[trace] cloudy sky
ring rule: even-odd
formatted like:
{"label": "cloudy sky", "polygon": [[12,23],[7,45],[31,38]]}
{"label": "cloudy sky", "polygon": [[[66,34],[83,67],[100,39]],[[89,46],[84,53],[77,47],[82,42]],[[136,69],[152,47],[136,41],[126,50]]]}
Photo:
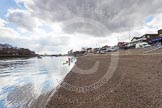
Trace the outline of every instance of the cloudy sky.
{"label": "cloudy sky", "polygon": [[129,27],[130,29],[130,37],[140,36],[146,33],[156,33],[158,29],[162,29],[162,0],[0,0],[0,43],[8,43],[14,46],[29,48],[39,53],[65,53],[71,49],[78,50],[84,47],[98,47],[104,45],[115,45],[118,41],[129,41]]}

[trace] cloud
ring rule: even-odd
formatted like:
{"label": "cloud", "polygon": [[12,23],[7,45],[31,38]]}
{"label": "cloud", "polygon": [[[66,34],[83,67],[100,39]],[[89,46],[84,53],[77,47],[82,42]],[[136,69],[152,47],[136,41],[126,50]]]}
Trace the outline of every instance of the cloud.
{"label": "cloud", "polygon": [[34,31],[34,29],[38,27],[40,24],[41,26],[41,22],[39,22],[37,18],[33,17],[29,11],[16,9],[14,10],[15,9],[10,9],[9,11],[8,9],[7,17],[9,21],[15,24],[20,28],[22,28],[30,31]]}
{"label": "cloud", "polygon": [[99,30],[97,30],[99,32],[94,32],[96,29],[93,24],[90,24],[90,26],[87,26],[87,22],[82,22],[82,24],[81,25],[79,21],[77,22],[79,23],[75,22],[71,25],[64,25],[64,31],[68,33],[76,33],[74,32],[90,34],[94,36],[107,36],[110,32],[119,32],[128,30],[128,29],[130,25],[133,27],[140,26],[144,24],[144,20],[150,15],[153,15],[158,13],[162,11],[162,1],[160,0],[134,0],[116,0],[118,1],[110,0],[80,0],[47,0],[49,1],[41,0],[34,0],[31,2],[25,0],[21,0],[21,2],[24,2],[25,6],[32,12],[31,14],[43,20],[54,22],[61,22],[63,23],[71,19],[73,19],[77,17],[86,18],[96,21],[98,23],[100,23],[105,26],[108,32],[104,32]]}
{"label": "cloud", "polygon": [[54,24],[56,27],[57,33],[55,30],[50,32],[46,32],[44,29],[40,28],[37,29],[33,32],[26,32],[22,34],[22,33],[17,31],[12,28],[8,27],[0,27],[0,43],[6,43],[10,44],[14,46],[26,48],[28,48],[32,50],[42,54],[47,53],[53,54],[56,53],[64,53],[70,48],[66,46],[69,44],[70,37],[67,34],[67,36],[60,31],[59,32],[59,28],[56,25],[58,24]]}
{"label": "cloud", "polygon": [[0,27],[6,26],[4,25],[8,23],[4,20],[0,18]]}
{"label": "cloud", "polygon": [[[161,26],[162,12],[162,0],[142,0],[116,0],[118,1],[110,0],[49,0],[16,0],[16,3],[23,3],[26,8],[20,9],[9,9],[7,15],[7,20],[0,19],[0,42],[10,43],[15,46],[29,48],[39,53],[65,53],[71,49],[77,50],[83,47],[100,47],[104,45],[115,45],[118,40],[117,38],[118,36],[120,41],[129,41],[129,27],[131,27],[131,39],[135,36],[140,36],[146,33],[156,33]],[[7,27],[10,23],[14,23],[18,29],[13,29],[11,26]],[[150,20],[148,20],[149,16],[154,17]]]}
{"label": "cloud", "polygon": [[10,28],[4,27],[0,27],[0,38],[2,39],[3,38],[8,39],[9,38],[10,39],[14,39],[18,37],[19,35],[17,32]]}
{"label": "cloud", "polygon": [[149,22],[148,21],[147,25],[152,27],[157,28],[160,26],[162,26],[162,13],[158,14],[156,14],[154,18]]}

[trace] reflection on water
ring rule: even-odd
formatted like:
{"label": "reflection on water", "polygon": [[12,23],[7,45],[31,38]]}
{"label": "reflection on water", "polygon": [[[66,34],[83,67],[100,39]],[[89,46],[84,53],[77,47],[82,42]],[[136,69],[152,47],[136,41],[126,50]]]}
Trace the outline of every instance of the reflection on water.
{"label": "reflection on water", "polygon": [[3,60],[0,60],[0,108],[21,108],[25,107],[26,108],[30,107],[33,102],[37,100],[38,102],[38,98],[51,92],[59,83],[58,81],[64,80],[63,79],[73,66],[74,64],[75,59],[70,59],[71,63],[71,66],[70,64],[66,62],[69,60],[68,57],[45,57],[41,59],[34,58],[28,59]]}

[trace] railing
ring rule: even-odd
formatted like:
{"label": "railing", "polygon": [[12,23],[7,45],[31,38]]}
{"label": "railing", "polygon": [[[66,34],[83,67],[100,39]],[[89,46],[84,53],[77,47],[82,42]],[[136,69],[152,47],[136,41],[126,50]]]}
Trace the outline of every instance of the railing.
{"label": "railing", "polygon": [[160,46],[155,48],[154,48],[145,52],[146,53],[152,52],[157,50],[161,48],[162,48],[162,46]]}

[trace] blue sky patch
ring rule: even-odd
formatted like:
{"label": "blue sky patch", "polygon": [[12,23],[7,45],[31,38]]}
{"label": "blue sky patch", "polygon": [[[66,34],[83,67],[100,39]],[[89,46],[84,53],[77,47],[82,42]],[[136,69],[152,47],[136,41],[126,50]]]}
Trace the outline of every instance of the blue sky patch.
{"label": "blue sky patch", "polygon": [[19,3],[18,5],[15,1],[16,0],[0,0],[0,18],[6,19],[5,18],[6,13],[7,14],[8,9],[13,9],[17,8],[21,9],[25,9],[25,7],[23,3]]}
{"label": "blue sky patch", "polygon": [[154,18],[154,16],[149,16],[145,19],[145,23],[147,23],[151,22]]}
{"label": "blue sky patch", "polygon": [[47,25],[43,25],[39,27],[47,32],[52,32],[53,31],[51,27]]}

